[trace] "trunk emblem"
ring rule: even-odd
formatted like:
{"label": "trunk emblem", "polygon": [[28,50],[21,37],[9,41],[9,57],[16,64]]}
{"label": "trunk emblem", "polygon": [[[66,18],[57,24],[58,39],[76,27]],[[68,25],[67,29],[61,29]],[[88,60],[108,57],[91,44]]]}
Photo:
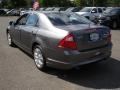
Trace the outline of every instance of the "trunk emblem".
{"label": "trunk emblem", "polygon": [[93,33],[91,34],[90,35],[90,40],[92,41],[96,41],[100,39],[98,38],[100,38],[98,33]]}

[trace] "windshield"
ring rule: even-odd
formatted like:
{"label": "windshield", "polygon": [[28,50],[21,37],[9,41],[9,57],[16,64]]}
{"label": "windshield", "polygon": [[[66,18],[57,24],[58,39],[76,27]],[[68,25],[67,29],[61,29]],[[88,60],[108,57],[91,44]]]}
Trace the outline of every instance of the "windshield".
{"label": "windshield", "polygon": [[92,22],[85,18],[76,14],[69,14],[59,13],[55,13],[49,14],[51,13],[47,14],[46,14],[48,18],[51,22],[52,24],[57,26],[66,25],[70,25],[83,24],[94,24]]}
{"label": "windshield", "polygon": [[115,14],[117,11],[117,9],[113,8],[107,8],[104,12],[104,14]]}
{"label": "windshield", "polygon": [[113,9],[112,8],[108,8],[103,12],[106,13],[110,13]]}
{"label": "windshield", "polygon": [[84,8],[80,11],[83,12],[89,12],[93,9],[89,8]]}
{"label": "windshield", "polygon": [[71,11],[74,12],[79,12],[80,10],[80,8],[75,8]]}

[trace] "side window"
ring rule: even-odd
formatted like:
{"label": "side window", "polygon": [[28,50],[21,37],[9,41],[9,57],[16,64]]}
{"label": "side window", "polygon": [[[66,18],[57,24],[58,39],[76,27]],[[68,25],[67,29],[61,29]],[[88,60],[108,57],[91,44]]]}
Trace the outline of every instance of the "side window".
{"label": "side window", "polygon": [[26,21],[26,25],[33,26],[37,26],[38,25],[38,21],[39,19],[37,15],[33,14],[31,14],[28,18],[27,23]]}
{"label": "side window", "polygon": [[92,13],[97,13],[97,9],[95,8],[93,8]]}
{"label": "side window", "polygon": [[98,12],[101,13],[103,12],[101,8],[98,8]]}
{"label": "side window", "polygon": [[16,22],[16,25],[25,25],[27,20],[28,14],[25,14],[19,18]]}

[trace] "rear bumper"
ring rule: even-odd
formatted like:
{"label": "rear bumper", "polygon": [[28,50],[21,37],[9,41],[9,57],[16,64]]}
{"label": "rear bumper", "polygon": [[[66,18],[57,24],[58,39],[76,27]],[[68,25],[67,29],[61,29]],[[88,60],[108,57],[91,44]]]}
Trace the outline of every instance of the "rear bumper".
{"label": "rear bumper", "polygon": [[50,61],[49,60],[48,66],[55,68],[66,70],[71,69],[75,67],[84,65],[96,62],[105,60],[109,59],[111,55],[108,55],[108,56],[95,59],[89,60],[84,60],[84,62],[80,62],[75,64],[62,62],[57,62],[57,60],[49,59]]}
{"label": "rear bumper", "polygon": [[85,52],[80,52],[73,55],[65,55],[65,52],[64,55],[58,54],[53,54],[57,56],[55,57],[60,57],[58,58],[54,58],[56,59],[51,58],[47,58],[47,65],[55,68],[64,69],[70,69],[78,66],[87,64],[103,60],[108,59],[111,55],[111,53],[112,45],[109,45],[109,46],[102,48],[94,50],[92,50]]}

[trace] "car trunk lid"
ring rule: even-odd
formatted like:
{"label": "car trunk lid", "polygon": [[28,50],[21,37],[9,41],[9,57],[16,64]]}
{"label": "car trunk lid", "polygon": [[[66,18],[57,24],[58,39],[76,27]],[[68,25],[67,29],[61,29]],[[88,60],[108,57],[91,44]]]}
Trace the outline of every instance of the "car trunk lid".
{"label": "car trunk lid", "polygon": [[82,51],[80,52],[85,51],[95,49],[105,46],[109,43],[109,37],[110,35],[109,30],[108,30],[105,28],[92,28],[88,29],[85,29],[87,30],[73,32],[73,33],[75,37],[74,36],[76,43],[77,41],[77,46],[78,50]]}
{"label": "car trunk lid", "polygon": [[90,25],[71,25],[63,27],[58,27],[65,30],[67,30],[72,34],[74,35],[74,39],[77,44],[77,49],[82,52],[89,50],[95,49],[106,46],[109,42],[110,31],[107,27],[92,25],[88,24]]}

